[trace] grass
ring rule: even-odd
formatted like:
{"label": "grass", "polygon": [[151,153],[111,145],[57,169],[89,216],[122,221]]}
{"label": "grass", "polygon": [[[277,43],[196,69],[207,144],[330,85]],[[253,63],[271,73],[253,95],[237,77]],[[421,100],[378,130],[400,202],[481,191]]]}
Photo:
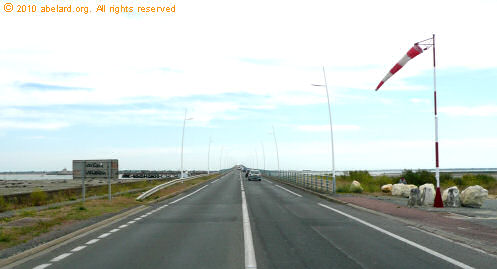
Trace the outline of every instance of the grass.
{"label": "grass", "polygon": [[[114,197],[111,201],[104,199],[89,200],[84,203],[80,203],[71,205],[54,207],[41,211],[25,210],[15,216],[7,218],[0,219],[0,250],[8,248],[28,241],[43,234],[53,231],[78,222],[107,214],[116,213],[128,208],[144,203],[136,201],[137,193]],[[201,183],[218,176],[214,174],[181,183],[165,188],[153,195],[156,198],[177,193],[180,191],[185,190],[194,185]],[[31,217],[30,222],[20,224],[18,221],[27,217]]]}
{"label": "grass", "polygon": [[[381,185],[398,183],[400,176],[392,177],[383,175],[373,177],[366,171],[351,171],[348,176],[337,176],[337,192],[345,193],[354,192],[359,192],[356,190],[351,190],[350,185],[353,180],[358,180],[366,193],[381,193]],[[448,173],[442,173],[440,177],[441,188],[444,189],[453,186],[458,186],[459,189],[462,190],[469,186],[475,185],[479,185],[488,190],[490,194],[497,194],[497,179],[485,174],[466,174],[461,177],[457,178]],[[402,175],[406,178],[408,184],[414,184],[418,186],[427,183],[431,183],[435,185],[435,179],[434,174],[424,170],[414,172],[410,170],[405,170]]]}
{"label": "grass", "polygon": [[186,181],[183,182],[185,183],[178,183],[169,187],[163,189],[146,198],[145,201],[153,200],[158,198],[161,197],[168,196],[183,190],[190,187],[214,178],[218,176],[219,175],[214,174],[190,180]]}
{"label": "grass", "polygon": [[[74,201],[81,198],[81,189],[69,189],[47,192],[38,189],[27,195],[23,195],[7,197],[0,197],[0,212],[25,208],[28,207],[44,205],[67,201]],[[129,191],[135,189],[140,189],[151,188],[159,184],[166,182],[166,180],[142,180],[144,181],[129,182],[112,184],[112,193],[114,194]],[[106,195],[108,190],[108,185],[97,186],[87,187],[86,192],[86,197]]]}

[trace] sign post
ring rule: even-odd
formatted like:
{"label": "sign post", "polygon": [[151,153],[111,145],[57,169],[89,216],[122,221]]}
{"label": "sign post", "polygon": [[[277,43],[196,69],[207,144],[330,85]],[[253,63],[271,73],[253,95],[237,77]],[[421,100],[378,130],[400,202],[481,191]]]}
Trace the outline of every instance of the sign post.
{"label": "sign post", "polygon": [[98,179],[104,181],[106,178],[108,187],[108,199],[111,200],[112,198],[112,192],[111,183],[112,179],[117,179],[119,174],[118,171],[118,159],[103,159],[101,160],[73,160],[73,179],[77,180],[81,178],[82,186],[82,197],[83,203],[86,199],[86,188],[85,183],[86,179]]}
{"label": "sign post", "polygon": [[108,199],[109,201],[112,200],[111,187],[111,169],[112,163],[110,162],[106,165],[108,165],[107,176],[108,174]]}
{"label": "sign post", "polygon": [[[86,165],[86,161],[83,161],[82,178],[82,201],[85,202],[85,179]],[[73,170],[74,172],[74,169]]]}

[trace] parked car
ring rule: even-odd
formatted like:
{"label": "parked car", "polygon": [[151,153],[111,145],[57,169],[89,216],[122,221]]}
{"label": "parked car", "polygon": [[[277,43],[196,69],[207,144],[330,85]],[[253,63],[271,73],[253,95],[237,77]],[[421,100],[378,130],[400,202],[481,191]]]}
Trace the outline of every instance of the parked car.
{"label": "parked car", "polygon": [[250,170],[248,177],[248,179],[249,181],[254,180],[261,181],[261,172],[258,170]]}

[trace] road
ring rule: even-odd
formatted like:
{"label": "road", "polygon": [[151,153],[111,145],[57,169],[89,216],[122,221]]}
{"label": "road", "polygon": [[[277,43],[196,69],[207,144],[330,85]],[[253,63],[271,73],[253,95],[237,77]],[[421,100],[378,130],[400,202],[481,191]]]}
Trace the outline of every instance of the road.
{"label": "road", "polygon": [[193,189],[188,192],[157,204],[146,211],[64,245],[47,253],[42,253],[15,268],[210,268],[300,268],[476,268],[496,268],[497,259],[484,253],[446,240],[388,218],[327,201],[288,186],[264,179],[260,182],[242,180],[238,171],[233,171],[219,179]]}

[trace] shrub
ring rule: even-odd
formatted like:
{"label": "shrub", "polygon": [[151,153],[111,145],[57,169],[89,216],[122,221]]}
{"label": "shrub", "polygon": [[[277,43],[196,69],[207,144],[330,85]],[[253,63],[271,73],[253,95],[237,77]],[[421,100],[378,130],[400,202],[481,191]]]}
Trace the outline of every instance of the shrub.
{"label": "shrub", "polygon": [[403,170],[402,175],[406,180],[408,184],[413,184],[418,186],[426,183],[430,183],[434,184],[437,182],[433,173],[426,170],[420,170],[416,172],[414,172],[411,170]]}
{"label": "shrub", "polygon": [[3,212],[7,210],[8,208],[8,204],[5,200],[3,196],[0,196],[0,212]]}
{"label": "shrub", "polygon": [[23,217],[30,217],[35,215],[35,211],[33,210],[24,210],[19,214]]}
{"label": "shrub", "polygon": [[366,183],[370,182],[373,178],[369,173],[368,171],[350,171],[349,174],[350,180],[355,180],[361,183]]}
{"label": "shrub", "polygon": [[39,206],[45,203],[47,199],[47,194],[43,191],[40,189],[36,189],[30,194],[30,198],[33,205],[38,206]]}
{"label": "shrub", "polygon": [[4,233],[2,229],[0,227],[0,242],[10,242],[12,238],[11,239],[10,235]]}
{"label": "shrub", "polygon": [[337,191],[339,193],[344,193],[349,192],[349,186],[347,185],[340,185],[342,186],[337,186],[336,192]]}

